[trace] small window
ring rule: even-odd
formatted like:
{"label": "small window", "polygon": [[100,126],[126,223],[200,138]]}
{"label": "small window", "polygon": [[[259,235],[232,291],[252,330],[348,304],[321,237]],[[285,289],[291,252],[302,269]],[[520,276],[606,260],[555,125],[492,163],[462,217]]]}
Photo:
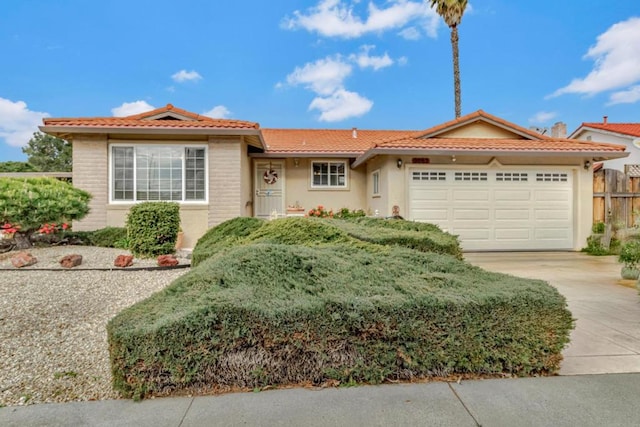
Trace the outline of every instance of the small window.
{"label": "small window", "polygon": [[487,181],[487,172],[455,172],[454,177],[455,181]]}
{"label": "small window", "polygon": [[377,196],[380,195],[380,172],[379,170],[372,172],[372,178],[373,196]]}
{"label": "small window", "polygon": [[415,181],[446,181],[446,172],[426,171],[414,171],[411,178]]}
{"label": "small window", "polygon": [[347,188],[347,169],[346,162],[312,162],[312,188]]}
{"label": "small window", "polygon": [[497,172],[496,175],[496,181],[501,182],[528,182],[528,173],[519,173],[513,172],[515,173],[505,172]]}
{"label": "small window", "polygon": [[537,173],[536,176],[536,181],[539,182],[567,182],[568,180],[568,174],[566,173]]}

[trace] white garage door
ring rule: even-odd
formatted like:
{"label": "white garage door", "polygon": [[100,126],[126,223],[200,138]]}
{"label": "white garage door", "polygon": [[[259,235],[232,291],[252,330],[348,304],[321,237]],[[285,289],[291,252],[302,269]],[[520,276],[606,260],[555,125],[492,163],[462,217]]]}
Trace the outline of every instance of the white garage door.
{"label": "white garage door", "polygon": [[412,168],[409,172],[409,202],[410,218],[417,221],[435,223],[448,232],[459,236],[464,250],[545,250],[573,248],[573,183],[571,170],[547,169],[533,170],[511,169],[490,170],[484,169],[466,169],[444,170]]}

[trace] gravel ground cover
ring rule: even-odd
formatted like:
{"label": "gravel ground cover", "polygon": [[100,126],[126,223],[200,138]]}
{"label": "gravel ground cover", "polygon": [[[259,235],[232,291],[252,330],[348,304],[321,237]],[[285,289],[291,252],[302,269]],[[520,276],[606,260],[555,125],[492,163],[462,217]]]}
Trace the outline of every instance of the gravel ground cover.
{"label": "gravel ground cover", "polygon": [[[186,268],[168,270],[134,271],[120,270],[95,271],[88,268],[112,268],[115,256],[129,253],[120,249],[62,246],[30,250],[39,262],[27,270],[13,269],[7,253],[0,258],[0,406],[7,406],[40,403],[110,399],[120,397],[112,390],[106,331],[106,323],[120,311],[162,289],[190,269]],[[70,270],[62,269],[58,263],[62,256],[76,253],[83,255],[83,264]],[[155,260],[134,259],[134,267],[149,267],[155,265]],[[179,258],[181,264],[186,264],[190,260]]]}

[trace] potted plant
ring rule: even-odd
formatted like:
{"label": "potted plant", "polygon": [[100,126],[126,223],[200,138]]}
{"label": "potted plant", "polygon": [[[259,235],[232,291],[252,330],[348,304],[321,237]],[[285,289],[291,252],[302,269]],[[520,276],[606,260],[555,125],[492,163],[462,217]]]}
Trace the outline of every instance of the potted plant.
{"label": "potted plant", "polygon": [[637,280],[640,275],[640,241],[636,240],[629,240],[622,247],[619,254],[618,261],[624,265],[621,271],[621,275],[623,279],[632,280]]}

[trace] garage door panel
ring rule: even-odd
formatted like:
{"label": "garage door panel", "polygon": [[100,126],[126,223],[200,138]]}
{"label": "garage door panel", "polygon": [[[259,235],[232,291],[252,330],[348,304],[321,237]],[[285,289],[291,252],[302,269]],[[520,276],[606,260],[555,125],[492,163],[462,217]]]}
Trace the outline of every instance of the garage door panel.
{"label": "garage door panel", "polygon": [[490,211],[489,207],[484,209],[454,209],[453,216],[454,220],[488,220],[490,217]]}
{"label": "garage door panel", "polygon": [[527,190],[494,190],[494,200],[497,202],[504,201],[508,202],[523,201],[530,201],[532,197],[532,192]]}
{"label": "garage door panel", "polygon": [[453,200],[457,202],[470,201],[490,201],[490,195],[489,191],[483,190],[473,189],[465,190],[453,190]]}
{"label": "garage door panel", "polygon": [[424,222],[433,221],[448,221],[448,209],[419,209],[415,211],[419,215],[420,221]]}
{"label": "garage door panel", "polygon": [[494,217],[497,222],[501,220],[518,220],[529,221],[531,216],[530,209],[502,209],[498,208],[494,210]]}
{"label": "garage door panel", "polygon": [[438,180],[430,179],[410,180],[409,191],[409,218],[435,223],[443,229],[459,236],[464,250],[512,250],[569,249],[573,248],[573,193],[572,172],[555,168],[542,168],[531,171],[524,171],[520,168],[495,170],[476,168],[459,168],[444,170],[435,169],[431,166],[415,167],[411,178],[417,174],[421,177],[438,176]]}
{"label": "garage door panel", "polygon": [[528,228],[495,228],[495,236],[496,240],[503,241],[512,241],[517,240],[522,241],[526,241],[530,240],[532,236],[532,231]]}

